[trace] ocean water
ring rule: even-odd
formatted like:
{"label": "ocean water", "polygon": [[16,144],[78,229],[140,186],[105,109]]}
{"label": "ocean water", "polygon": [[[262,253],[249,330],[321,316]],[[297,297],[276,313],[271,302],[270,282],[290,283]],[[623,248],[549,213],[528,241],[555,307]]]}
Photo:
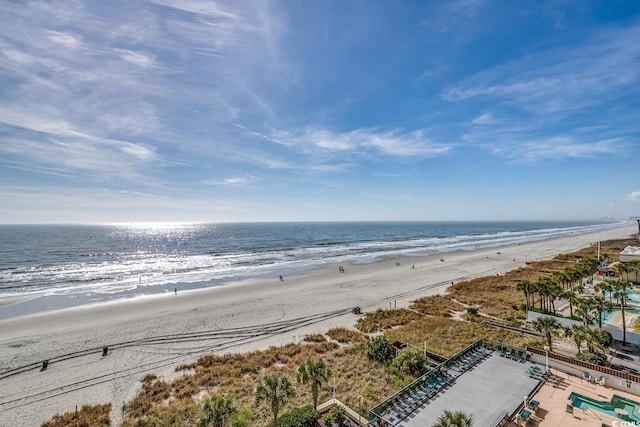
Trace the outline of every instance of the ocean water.
{"label": "ocean water", "polygon": [[[319,267],[330,262],[367,263],[388,255],[427,256],[451,251],[493,247],[619,227],[622,223],[562,222],[352,222],[344,223],[158,224],[85,225],[0,225],[0,301],[25,297],[41,299],[40,305],[32,303],[32,311],[110,299],[204,287],[241,279],[285,275]],[[0,307],[0,318],[12,315],[13,306]]]}

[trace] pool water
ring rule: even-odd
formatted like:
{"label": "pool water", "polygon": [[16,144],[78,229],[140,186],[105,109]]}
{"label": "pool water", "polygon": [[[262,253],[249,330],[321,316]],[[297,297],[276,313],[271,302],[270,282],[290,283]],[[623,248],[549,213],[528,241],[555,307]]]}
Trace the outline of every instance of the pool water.
{"label": "pool water", "polygon": [[[610,312],[603,312],[601,316],[603,325],[607,323],[610,320],[614,313],[615,313],[621,310],[617,308],[615,309],[614,309]],[[636,307],[625,306],[625,315],[630,314],[640,314],[640,308]]]}
{"label": "pool water", "polygon": [[[640,403],[617,395],[614,395],[610,401],[602,401],[594,399],[573,392],[569,395],[569,399],[572,401],[575,408],[579,408],[585,410],[590,408],[613,417],[635,422],[640,424]],[[616,412],[615,409],[621,409],[627,412],[629,416],[624,416]]]}

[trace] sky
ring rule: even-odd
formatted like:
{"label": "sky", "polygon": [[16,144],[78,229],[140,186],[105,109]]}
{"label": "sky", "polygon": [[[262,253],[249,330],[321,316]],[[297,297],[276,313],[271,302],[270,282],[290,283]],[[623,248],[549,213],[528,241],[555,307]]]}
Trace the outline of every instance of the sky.
{"label": "sky", "polygon": [[551,0],[337,1],[196,0],[28,1],[0,0],[0,223],[481,220],[583,220],[640,216],[640,2],[634,0],[582,1]]}

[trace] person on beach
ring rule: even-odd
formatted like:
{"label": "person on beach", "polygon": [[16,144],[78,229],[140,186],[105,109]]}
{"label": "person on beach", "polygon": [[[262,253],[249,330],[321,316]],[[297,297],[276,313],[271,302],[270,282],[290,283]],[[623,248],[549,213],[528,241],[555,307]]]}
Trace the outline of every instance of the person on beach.
{"label": "person on beach", "polygon": [[280,281],[283,281],[284,280],[282,275],[279,276]]}
{"label": "person on beach", "polygon": [[177,295],[177,288],[174,289],[174,294]]}

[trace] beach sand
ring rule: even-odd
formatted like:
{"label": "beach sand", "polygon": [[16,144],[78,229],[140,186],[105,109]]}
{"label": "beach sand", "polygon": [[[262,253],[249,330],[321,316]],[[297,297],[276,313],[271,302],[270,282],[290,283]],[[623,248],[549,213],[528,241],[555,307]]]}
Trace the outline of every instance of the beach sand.
{"label": "beach sand", "polygon": [[[404,307],[420,296],[441,293],[453,282],[480,276],[494,275],[522,266],[525,262],[546,259],[593,244],[597,241],[628,237],[638,230],[634,226],[499,248],[457,252],[441,255],[388,258],[372,264],[356,265],[341,263],[346,272],[340,273],[337,264],[279,281],[277,271],[272,279],[253,280],[202,290],[176,293],[80,307],[0,321],[0,427],[36,426],[56,414],[74,410],[84,404],[113,403],[112,420],[116,426],[120,422],[122,404],[135,396],[142,376],[152,371],[165,379],[172,379],[176,365],[193,361],[203,354],[251,351],[300,340],[308,333],[324,332],[333,327],[352,327],[358,317],[350,312],[357,305],[365,312],[379,308]],[[50,359],[48,369],[40,371],[41,361]],[[109,346],[109,356],[102,357],[102,346]]]}

